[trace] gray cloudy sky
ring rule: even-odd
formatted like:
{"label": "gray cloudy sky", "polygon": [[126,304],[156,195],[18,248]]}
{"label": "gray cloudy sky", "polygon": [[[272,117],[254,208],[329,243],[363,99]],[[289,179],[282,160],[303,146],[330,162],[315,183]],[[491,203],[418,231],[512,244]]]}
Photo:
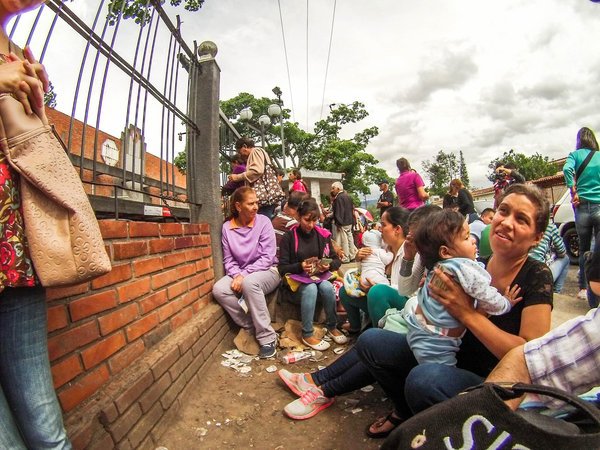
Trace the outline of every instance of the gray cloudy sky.
{"label": "gray cloudy sky", "polygon": [[[389,175],[396,176],[395,159],[405,155],[419,171],[422,161],[432,158],[439,150],[464,152],[472,184],[483,188],[489,184],[485,177],[488,162],[511,148],[526,154],[539,152],[552,158],[564,157],[573,147],[577,130],[584,125],[597,129],[600,124],[600,5],[587,0],[369,0],[339,0],[337,4],[329,69],[324,104],[326,113],[328,104],[361,100],[371,115],[360,126],[378,125],[380,134],[368,148],[380,161],[380,165]],[[305,129],[320,118],[325,71],[334,0],[308,1],[308,59],[307,54],[307,1],[280,0],[291,73],[291,95],[287,76],[277,0],[207,0],[199,13],[183,15],[184,36],[189,40],[212,40],[220,47],[217,59],[222,71],[222,98],[227,99],[245,90],[259,96],[270,96],[272,87],[278,84],[284,92],[283,99],[287,107],[293,106],[294,119]]]}

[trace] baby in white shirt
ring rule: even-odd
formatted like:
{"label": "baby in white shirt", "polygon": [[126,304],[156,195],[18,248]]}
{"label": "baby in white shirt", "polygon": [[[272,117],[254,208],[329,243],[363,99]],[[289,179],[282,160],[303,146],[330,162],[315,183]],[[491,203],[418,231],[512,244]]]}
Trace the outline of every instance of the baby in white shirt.
{"label": "baby in white shirt", "polygon": [[391,285],[385,272],[386,266],[392,262],[394,256],[393,253],[382,248],[382,239],[381,232],[377,230],[369,230],[364,233],[362,238],[364,246],[372,249],[372,253],[361,261],[360,265],[361,275],[361,282],[364,284],[382,284]]}

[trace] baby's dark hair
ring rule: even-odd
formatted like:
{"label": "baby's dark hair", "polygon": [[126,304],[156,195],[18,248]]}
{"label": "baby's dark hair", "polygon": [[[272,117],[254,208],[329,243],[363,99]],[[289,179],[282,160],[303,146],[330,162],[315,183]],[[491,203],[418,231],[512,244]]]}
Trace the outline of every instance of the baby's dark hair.
{"label": "baby's dark hair", "polygon": [[424,205],[412,211],[408,219],[408,223],[409,229],[419,224],[424,222],[430,215],[439,211],[443,208],[437,205],[430,204],[428,205]]}
{"label": "baby's dark hair", "polygon": [[444,209],[433,213],[428,216],[426,221],[422,221],[417,230],[414,237],[414,242],[422,260],[424,265],[428,270],[432,270],[436,263],[441,259],[440,254],[440,247],[443,245],[450,246],[456,236],[462,229],[466,218],[459,212],[448,209]]}

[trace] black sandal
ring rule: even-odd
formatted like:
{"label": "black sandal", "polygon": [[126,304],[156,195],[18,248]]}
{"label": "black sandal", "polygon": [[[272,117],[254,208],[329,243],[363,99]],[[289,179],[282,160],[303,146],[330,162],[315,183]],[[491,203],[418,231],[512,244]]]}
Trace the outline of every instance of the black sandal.
{"label": "black sandal", "polygon": [[[404,421],[404,419],[393,416],[393,411],[385,417],[379,418],[373,423],[367,426],[366,431],[367,436],[374,439],[378,439],[385,438]],[[374,433],[369,430],[374,424],[379,428],[388,421],[394,426],[390,430],[378,432]]]}

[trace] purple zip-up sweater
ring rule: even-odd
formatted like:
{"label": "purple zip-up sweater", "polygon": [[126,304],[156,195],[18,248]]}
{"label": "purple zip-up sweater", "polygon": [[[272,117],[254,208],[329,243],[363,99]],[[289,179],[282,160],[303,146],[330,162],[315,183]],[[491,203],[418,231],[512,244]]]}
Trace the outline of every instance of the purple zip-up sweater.
{"label": "purple zip-up sweater", "polygon": [[275,233],[270,220],[265,215],[257,214],[252,228],[248,226],[240,227],[233,219],[224,223],[222,229],[222,241],[224,261],[225,273],[232,278],[239,274],[246,276],[255,272],[268,270],[277,264]]}

